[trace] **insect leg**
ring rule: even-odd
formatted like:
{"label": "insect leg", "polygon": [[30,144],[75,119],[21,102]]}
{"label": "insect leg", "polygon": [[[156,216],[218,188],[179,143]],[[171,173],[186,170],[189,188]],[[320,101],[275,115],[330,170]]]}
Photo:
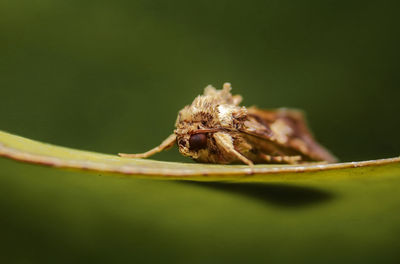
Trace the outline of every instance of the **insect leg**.
{"label": "insect leg", "polygon": [[168,138],[163,141],[160,145],[144,153],[136,154],[129,154],[119,153],[118,155],[122,157],[135,158],[146,158],[151,156],[157,153],[170,148],[175,144],[176,140],[176,136],[175,134],[171,134]]}
{"label": "insect leg", "polygon": [[262,153],[260,153],[260,155],[265,161],[273,163],[273,162],[280,163],[295,164],[299,162],[302,159],[301,156],[297,155],[298,156],[273,156]]}
{"label": "insect leg", "polygon": [[253,162],[241,154],[235,149],[233,144],[232,137],[227,133],[222,132],[218,132],[213,134],[214,139],[215,138],[217,145],[221,147],[223,149],[228,153],[232,155],[233,155],[244,163],[250,166],[253,166]]}

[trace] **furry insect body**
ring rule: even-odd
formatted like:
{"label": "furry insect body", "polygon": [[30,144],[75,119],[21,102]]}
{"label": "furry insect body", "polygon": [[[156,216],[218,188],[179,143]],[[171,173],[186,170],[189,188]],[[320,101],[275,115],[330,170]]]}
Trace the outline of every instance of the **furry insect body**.
{"label": "furry insect body", "polygon": [[174,133],[157,147],[145,153],[139,154],[118,154],[123,157],[145,158],[171,147],[176,143],[179,148],[180,153],[199,162],[224,164],[235,163],[244,163],[250,165],[254,163],[296,163],[314,161],[336,162],[336,158],[316,141],[307,127],[305,119],[301,111],[282,108],[274,110],[262,110],[255,107],[247,108],[239,105],[242,99],[241,95],[234,95],[230,94],[231,87],[229,83],[225,83],[222,90],[217,90],[211,86],[206,87],[203,94],[195,98],[191,105],[185,106],[179,113],[176,121]]}

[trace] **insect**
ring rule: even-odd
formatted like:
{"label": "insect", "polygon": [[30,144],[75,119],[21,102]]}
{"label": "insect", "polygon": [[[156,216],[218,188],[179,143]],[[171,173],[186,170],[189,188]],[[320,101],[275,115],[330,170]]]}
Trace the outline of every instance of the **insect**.
{"label": "insect", "polygon": [[243,98],[239,95],[230,94],[231,87],[230,83],[225,83],[222,90],[217,90],[210,85],[205,88],[204,94],[196,97],[192,103],[180,110],[175,124],[176,130],[158,146],[144,153],[138,154],[118,154],[123,157],[138,158],[146,158],[164,150],[171,148],[174,144],[178,145],[180,153],[193,159],[198,162],[223,164],[236,163],[244,163],[251,166],[255,163],[282,163],[293,164],[312,161],[336,162],[336,158],[316,141],[307,127],[305,119],[301,111],[283,108],[272,110],[264,110],[253,107],[248,108],[239,105]]}

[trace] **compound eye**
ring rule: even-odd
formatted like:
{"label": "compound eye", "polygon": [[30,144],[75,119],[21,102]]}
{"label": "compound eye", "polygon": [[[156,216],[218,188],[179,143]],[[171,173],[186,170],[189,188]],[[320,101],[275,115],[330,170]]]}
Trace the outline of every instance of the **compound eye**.
{"label": "compound eye", "polygon": [[198,133],[200,134],[195,134],[191,135],[189,141],[190,149],[193,150],[198,150],[203,149],[207,147],[207,138],[205,134],[203,133]]}

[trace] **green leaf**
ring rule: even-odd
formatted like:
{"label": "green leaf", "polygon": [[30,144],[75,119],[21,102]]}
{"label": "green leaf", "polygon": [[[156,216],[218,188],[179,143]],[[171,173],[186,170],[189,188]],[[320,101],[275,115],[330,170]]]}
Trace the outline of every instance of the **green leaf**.
{"label": "green leaf", "polygon": [[[400,242],[400,199],[398,193],[400,186],[399,158],[374,161],[328,165],[286,166],[256,166],[254,175],[246,175],[247,166],[218,166],[123,159],[116,156],[75,150],[49,145],[1,132],[0,137],[0,153],[4,156],[23,161],[59,167],[96,170],[97,174],[74,170],[59,170],[0,159],[0,263],[240,263],[399,263],[398,246]],[[143,178],[154,177],[165,179],[263,181],[255,183],[164,181],[131,177],[116,177],[108,172],[138,175]]]}
{"label": "green leaf", "polygon": [[205,181],[224,181],[229,180],[255,182],[259,181],[266,182],[276,181],[283,182],[316,179],[314,180],[332,178],[336,180],[340,178],[354,178],[367,173],[369,177],[389,171],[400,172],[400,157],[396,158],[358,162],[335,164],[327,164],[315,163],[296,165],[257,165],[253,168],[243,165],[224,165],[165,162],[146,159],[136,159],[122,158],[115,155],[109,155],[60,147],[31,140],[0,131],[0,155],[21,161],[56,167],[98,171],[116,173],[146,177],[153,177],[165,179],[179,179]]}

